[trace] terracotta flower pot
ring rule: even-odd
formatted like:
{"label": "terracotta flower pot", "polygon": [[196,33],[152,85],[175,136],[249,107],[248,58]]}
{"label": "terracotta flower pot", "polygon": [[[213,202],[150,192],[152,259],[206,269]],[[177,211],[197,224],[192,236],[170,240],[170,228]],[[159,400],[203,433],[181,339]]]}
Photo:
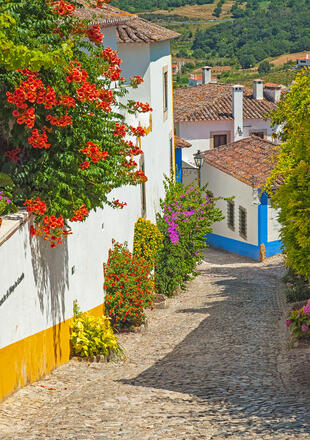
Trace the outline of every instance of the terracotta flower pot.
{"label": "terracotta flower pot", "polygon": [[0,216],[0,228],[2,224],[2,218]]}

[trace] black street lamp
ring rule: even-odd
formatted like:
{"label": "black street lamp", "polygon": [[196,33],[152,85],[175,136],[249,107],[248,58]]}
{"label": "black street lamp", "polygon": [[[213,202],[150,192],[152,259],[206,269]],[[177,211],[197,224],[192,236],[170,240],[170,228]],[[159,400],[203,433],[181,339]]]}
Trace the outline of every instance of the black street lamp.
{"label": "black street lamp", "polygon": [[200,170],[202,166],[204,161],[204,157],[202,153],[201,153],[199,149],[195,155],[194,153],[194,161],[196,166],[198,170],[198,185],[200,188]]}

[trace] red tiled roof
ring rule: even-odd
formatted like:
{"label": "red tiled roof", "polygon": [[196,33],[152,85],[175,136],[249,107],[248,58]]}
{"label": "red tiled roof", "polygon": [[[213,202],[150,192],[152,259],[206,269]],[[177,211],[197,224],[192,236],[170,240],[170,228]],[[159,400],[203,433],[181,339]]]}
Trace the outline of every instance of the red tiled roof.
{"label": "red tiled roof", "polygon": [[297,60],[309,60],[310,62],[310,58],[308,54],[305,56],[297,58]]}
{"label": "red tiled roof", "polygon": [[88,19],[95,23],[99,23],[103,27],[117,25],[118,42],[123,43],[149,43],[176,38],[180,36],[180,34],[140,18],[136,14],[132,14],[104,3],[101,8],[95,7],[91,7],[83,0],[79,0],[83,7],[76,9],[75,14],[77,16],[84,19]]}
{"label": "red tiled roof", "polygon": [[[216,120],[233,120],[232,109],[232,86],[219,83],[209,83],[209,84],[190,87],[178,88],[174,90],[174,115],[176,121],[193,121]],[[243,108],[244,118],[249,119],[262,119],[272,110],[276,108],[276,105],[266,99],[258,100],[254,100],[252,91],[244,87],[243,98]]]}
{"label": "red tiled roof", "polygon": [[121,25],[117,26],[118,39],[120,43],[150,43],[158,41],[162,41],[176,38],[180,36],[180,34],[150,22],[141,18],[135,18],[129,22]]}
{"label": "red tiled roof", "polygon": [[273,88],[277,88],[282,86],[280,84],[272,83],[266,83],[265,82],[264,87]]}
{"label": "red tiled roof", "polygon": [[192,146],[192,144],[187,141],[183,139],[178,136],[174,135],[175,148],[188,148]]}
{"label": "red tiled roof", "polygon": [[252,136],[241,140],[203,152],[205,162],[220,170],[253,187],[253,177],[256,179],[255,184],[256,189],[264,186],[266,180],[276,165],[276,156],[279,151],[279,147],[271,142],[256,136]]}
{"label": "red tiled roof", "polygon": [[102,26],[109,26],[121,23],[127,22],[137,17],[137,15],[124,11],[107,4],[103,4],[100,8],[94,6],[94,7],[89,6],[84,0],[79,0],[80,4],[84,7],[76,9],[74,15],[75,15],[81,18],[90,20],[95,23],[98,23]]}

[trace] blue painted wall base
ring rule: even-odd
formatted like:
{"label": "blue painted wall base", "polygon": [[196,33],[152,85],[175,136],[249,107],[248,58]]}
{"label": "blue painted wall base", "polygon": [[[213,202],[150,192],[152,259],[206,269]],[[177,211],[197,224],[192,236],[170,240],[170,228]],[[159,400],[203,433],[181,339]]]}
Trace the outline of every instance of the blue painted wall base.
{"label": "blue painted wall base", "polygon": [[281,240],[277,240],[275,241],[269,242],[265,244],[266,252],[266,256],[267,258],[278,254],[282,252],[282,244]]}
{"label": "blue painted wall base", "polygon": [[209,245],[213,247],[221,249],[247,257],[259,261],[259,246],[257,246],[247,243],[225,237],[215,234],[211,233],[206,236],[206,240]]}
{"label": "blue painted wall base", "polygon": [[258,245],[253,245],[245,242],[229,238],[212,233],[207,235],[206,238],[207,243],[211,246],[254,259],[259,262],[260,258],[260,246],[265,245],[265,253],[266,259],[282,252],[282,243],[279,239],[268,243],[268,197],[266,193],[263,193],[260,199],[261,203],[258,207]]}

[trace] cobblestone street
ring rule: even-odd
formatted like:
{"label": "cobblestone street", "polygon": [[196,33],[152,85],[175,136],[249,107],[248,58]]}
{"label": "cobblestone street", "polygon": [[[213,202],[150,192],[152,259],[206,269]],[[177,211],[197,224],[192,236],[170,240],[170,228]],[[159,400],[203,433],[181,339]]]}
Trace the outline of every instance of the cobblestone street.
{"label": "cobblestone street", "polygon": [[[281,256],[274,257],[261,264],[228,253],[208,249],[198,277],[190,283],[186,292],[168,300],[169,308],[148,311],[149,325],[145,333],[123,334],[119,338],[127,353],[127,360],[119,363],[86,363],[73,360],[57,369],[44,379],[20,390],[0,405],[0,440],[78,439],[83,440],[110,440],[119,439],[136,440],[257,439],[310,439],[310,349],[287,349],[283,294],[279,294],[279,282],[284,270]],[[50,391],[40,385],[55,389]]]}

